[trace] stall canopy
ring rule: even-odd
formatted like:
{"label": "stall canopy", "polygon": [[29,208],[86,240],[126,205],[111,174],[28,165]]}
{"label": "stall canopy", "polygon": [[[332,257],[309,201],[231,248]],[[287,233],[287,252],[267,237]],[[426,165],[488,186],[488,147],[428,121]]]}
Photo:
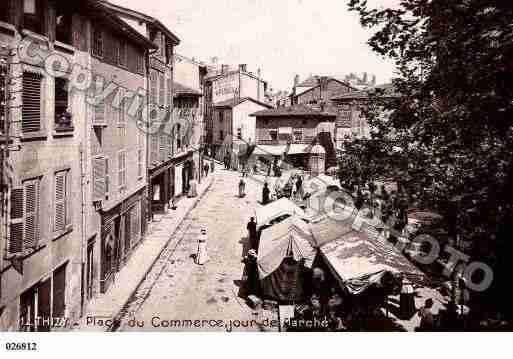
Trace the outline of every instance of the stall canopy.
{"label": "stall canopy", "polygon": [[285,215],[290,215],[288,216],[296,215],[303,218],[306,218],[305,212],[299,207],[287,198],[282,198],[276,201],[275,201],[263,206],[259,204],[255,210],[255,215],[258,226],[267,225],[273,220]]}
{"label": "stall canopy", "polygon": [[316,254],[316,250],[313,245],[314,241],[309,226],[303,220],[296,216],[293,216],[283,221],[263,230],[259,243],[258,254],[258,266],[260,279],[263,280],[277,270],[280,266],[285,258],[292,257],[297,262],[302,262],[306,268],[311,268],[313,262]]}
{"label": "stall canopy", "polygon": [[389,244],[370,239],[365,232],[351,231],[332,241],[328,242],[320,247],[320,252],[334,275],[345,288],[352,294],[359,294],[374,283],[381,279],[384,273],[402,273],[408,276],[418,276],[422,278],[423,274],[399,252]]}
{"label": "stall canopy", "polygon": [[340,188],[340,184],[337,180],[332,177],[321,174],[321,175],[312,178],[306,181],[304,185],[305,191],[309,193],[320,193],[325,192],[329,188],[335,187],[338,189]]}
{"label": "stall canopy", "polygon": [[286,150],[288,155],[301,154],[307,153],[307,149],[308,145],[304,144],[291,144],[288,148],[287,152],[287,145],[257,145],[252,154],[252,156],[282,156]]}

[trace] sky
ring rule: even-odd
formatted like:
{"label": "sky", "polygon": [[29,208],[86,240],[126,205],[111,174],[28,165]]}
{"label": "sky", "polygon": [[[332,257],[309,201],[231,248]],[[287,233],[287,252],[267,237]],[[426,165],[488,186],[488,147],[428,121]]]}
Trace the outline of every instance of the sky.
{"label": "sky", "polygon": [[[274,90],[290,90],[295,74],[299,74],[301,80],[312,74],[329,75],[341,78],[346,74],[354,72],[361,76],[364,71],[376,75],[378,84],[388,82],[394,75],[393,63],[374,54],[366,43],[372,32],[361,27],[356,13],[347,11],[347,0],[164,0],[109,0],[113,3],[145,13],[158,19],[180,38],[181,42],[176,49],[177,53],[202,61],[209,62],[212,57],[219,57],[219,62],[234,65],[247,63],[248,71],[256,72],[259,67],[262,72],[262,76]],[[383,6],[392,6],[399,0],[370,0],[369,4]]]}

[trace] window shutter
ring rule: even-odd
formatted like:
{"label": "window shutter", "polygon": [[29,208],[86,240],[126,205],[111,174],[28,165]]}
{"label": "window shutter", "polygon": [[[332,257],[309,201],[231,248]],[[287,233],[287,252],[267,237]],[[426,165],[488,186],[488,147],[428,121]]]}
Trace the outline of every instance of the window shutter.
{"label": "window shutter", "polygon": [[93,159],[93,196],[94,200],[100,200],[104,198],[105,194],[105,159],[102,157],[98,157]]}
{"label": "window shutter", "polygon": [[162,73],[159,77],[159,88],[160,86],[159,95],[159,105],[161,106],[165,106],[165,79],[163,74]]}
{"label": "window shutter", "polygon": [[171,79],[167,79],[167,102],[168,100],[167,107],[168,105],[171,109],[173,102],[172,84],[172,83]]}
{"label": "window shutter", "polygon": [[152,104],[157,104],[157,74],[155,70],[153,70],[150,74],[150,100]]}
{"label": "window shutter", "polygon": [[105,194],[108,194],[110,191],[110,184],[109,165],[109,159],[107,158],[105,158],[105,168],[104,166],[105,172]]}
{"label": "window shutter", "polygon": [[24,202],[25,200],[24,227],[24,238],[23,243],[24,249],[36,246],[37,242],[39,238],[39,222],[38,218],[39,210],[39,186],[36,180],[25,183],[25,195]]}
{"label": "window shutter", "polygon": [[158,134],[152,134],[154,135],[150,135],[150,145],[151,153],[150,151],[151,162],[158,162],[159,146],[159,138]]}
{"label": "window shutter", "polygon": [[24,72],[22,78],[22,84],[23,88],[22,95],[22,132],[36,132],[41,130],[41,82],[42,76],[39,74]]}
{"label": "window shutter", "polygon": [[138,177],[144,176],[143,175],[143,153],[142,149],[138,149]]}
{"label": "window shutter", "polygon": [[11,210],[10,235],[8,245],[8,253],[13,254],[21,252],[23,249],[23,222],[24,194],[23,187],[18,188],[13,188],[11,191]]}
{"label": "window shutter", "polygon": [[[103,125],[106,123],[105,118],[105,103],[103,99],[102,99],[100,103],[96,104],[94,110],[94,124],[97,125]],[[102,83],[103,83],[100,79],[96,79],[95,84],[95,90],[93,94],[93,96],[100,96],[102,92]]]}
{"label": "window shutter", "polygon": [[159,151],[160,161],[166,161],[168,157],[168,149],[169,147],[167,141],[167,135],[160,135],[159,144]]}
{"label": "window shutter", "polygon": [[67,217],[66,208],[66,172],[61,172],[56,174],[55,179],[55,203],[54,230],[59,231],[64,230],[66,226],[66,215]]}

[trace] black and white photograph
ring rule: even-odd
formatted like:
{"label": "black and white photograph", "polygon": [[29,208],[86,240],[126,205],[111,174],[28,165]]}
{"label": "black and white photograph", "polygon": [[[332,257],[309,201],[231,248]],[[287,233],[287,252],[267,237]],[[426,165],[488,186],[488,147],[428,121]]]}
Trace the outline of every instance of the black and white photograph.
{"label": "black and white photograph", "polygon": [[[167,333],[176,342],[186,333],[273,333],[277,336],[300,332],[349,340],[355,332],[450,332],[456,344],[459,332],[512,332],[510,258],[513,248],[513,3],[500,0],[166,0],[0,0],[0,340],[3,352],[37,351],[42,332],[77,337],[89,333],[129,333]],[[3,342],[2,336],[11,333],[25,336]]]}

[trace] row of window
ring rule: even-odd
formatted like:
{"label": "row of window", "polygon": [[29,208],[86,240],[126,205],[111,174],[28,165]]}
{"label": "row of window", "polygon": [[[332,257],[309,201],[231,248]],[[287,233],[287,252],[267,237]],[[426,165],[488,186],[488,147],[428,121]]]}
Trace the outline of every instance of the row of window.
{"label": "row of window", "polygon": [[[122,39],[117,39],[107,33],[98,27],[94,26],[92,32],[91,51],[92,55],[101,59],[105,58],[108,52],[109,60],[115,64],[125,68],[129,67],[128,66],[129,57],[128,44],[126,40]],[[138,51],[131,51],[130,56],[135,56],[135,71],[140,74],[144,74],[145,67],[144,62],[144,56],[142,52]],[[106,41],[107,35],[110,41]]]}
{"label": "row of window", "polygon": [[[113,190],[111,182],[111,162],[108,156],[101,155],[103,156],[98,156],[93,159],[93,198],[96,200],[108,199],[109,194],[111,194]],[[117,155],[117,189],[119,193],[125,192],[127,188],[127,154],[125,150],[120,150]],[[144,172],[144,158],[143,149],[139,148],[137,151],[137,178],[142,179]]]}
{"label": "row of window", "polygon": [[[10,234],[8,244],[8,252],[12,254],[23,252],[31,248],[37,248],[40,239],[41,227],[41,183],[42,177],[24,180],[20,187],[11,188],[11,215]],[[52,232],[56,233],[61,232],[67,229],[71,226],[71,175],[70,170],[64,170],[55,173],[53,183],[52,200],[53,198]]]}
{"label": "row of window", "polygon": [[166,80],[164,74],[159,72],[155,70],[150,70],[150,103],[155,104],[161,107],[170,106],[172,103],[172,98],[171,94],[172,84],[171,79]]}

